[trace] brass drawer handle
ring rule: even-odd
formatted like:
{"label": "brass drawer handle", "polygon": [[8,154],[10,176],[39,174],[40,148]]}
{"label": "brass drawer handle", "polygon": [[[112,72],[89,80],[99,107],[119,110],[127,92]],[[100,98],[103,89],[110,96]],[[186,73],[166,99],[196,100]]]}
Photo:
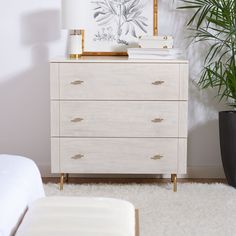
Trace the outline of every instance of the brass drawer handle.
{"label": "brass drawer handle", "polygon": [[160,85],[164,83],[164,81],[156,81],[151,84],[155,85]]}
{"label": "brass drawer handle", "polygon": [[163,158],[164,156],[157,154],[159,155],[156,155],[150,158],[153,160],[159,160]]}
{"label": "brass drawer handle", "polygon": [[85,82],[83,81],[78,80],[76,81],[71,82],[72,85],[80,85]]}
{"label": "brass drawer handle", "polygon": [[80,122],[84,120],[83,118],[75,118],[71,120],[71,122],[76,123]]}
{"label": "brass drawer handle", "polygon": [[156,118],[151,121],[154,123],[160,123],[165,120],[161,118]]}
{"label": "brass drawer handle", "polygon": [[81,154],[77,154],[77,155],[71,157],[71,159],[77,160],[83,158],[85,156]]}

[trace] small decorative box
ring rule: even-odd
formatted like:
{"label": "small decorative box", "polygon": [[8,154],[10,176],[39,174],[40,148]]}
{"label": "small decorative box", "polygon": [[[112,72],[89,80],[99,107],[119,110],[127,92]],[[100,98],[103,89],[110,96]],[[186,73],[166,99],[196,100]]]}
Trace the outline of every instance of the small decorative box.
{"label": "small decorative box", "polygon": [[139,39],[139,46],[142,48],[173,48],[174,42],[174,40],[172,36],[141,36]]}

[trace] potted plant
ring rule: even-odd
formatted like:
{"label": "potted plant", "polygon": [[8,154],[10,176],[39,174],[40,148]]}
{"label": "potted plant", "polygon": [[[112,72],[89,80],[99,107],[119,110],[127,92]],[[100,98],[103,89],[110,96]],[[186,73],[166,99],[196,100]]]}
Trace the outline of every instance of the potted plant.
{"label": "potted plant", "polygon": [[196,42],[208,42],[209,47],[206,47],[206,55],[202,72],[198,84],[203,89],[216,87],[219,100],[223,100],[231,107],[231,111],[225,111],[219,112],[219,121],[220,139],[222,160],[225,173],[229,185],[236,187],[236,105],[236,0],[179,0],[184,3],[184,6],[179,7],[179,9],[189,9],[193,11],[193,13],[187,25],[189,29],[193,32],[193,37]]}

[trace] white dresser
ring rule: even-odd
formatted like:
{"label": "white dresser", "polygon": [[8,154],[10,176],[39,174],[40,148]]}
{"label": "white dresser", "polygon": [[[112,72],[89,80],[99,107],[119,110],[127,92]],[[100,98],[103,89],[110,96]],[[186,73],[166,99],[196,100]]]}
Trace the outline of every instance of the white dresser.
{"label": "white dresser", "polygon": [[188,95],[188,61],[184,60],[155,61],[129,60],[125,57],[85,57],[79,60],[56,59],[50,63],[51,69],[51,164],[52,173],[61,173],[61,190],[63,186],[64,174],[74,173],[85,174],[170,174],[174,183],[174,191],[176,191],[176,174],[185,174],[187,158],[187,117]]}

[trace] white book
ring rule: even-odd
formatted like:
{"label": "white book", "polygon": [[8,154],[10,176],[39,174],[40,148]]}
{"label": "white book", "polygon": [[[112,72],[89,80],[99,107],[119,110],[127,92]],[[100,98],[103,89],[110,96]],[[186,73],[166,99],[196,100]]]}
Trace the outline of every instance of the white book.
{"label": "white book", "polygon": [[129,54],[129,59],[139,59],[154,60],[168,60],[177,59],[181,59],[184,57],[181,55],[173,55],[165,56],[161,55],[163,56],[159,55],[143,55],[139,54],[141,55],[132,55],[130,56]]}
{"label": "white book", "polygon": [[183,50],[179,49],[152,49],[148,48],[150,49],[138,48],[129,48],[127,51],[129,56],[134,55],[157,55],[164,56],[162,55],[167,56],[174,55],[179,55],[183,54]]}

